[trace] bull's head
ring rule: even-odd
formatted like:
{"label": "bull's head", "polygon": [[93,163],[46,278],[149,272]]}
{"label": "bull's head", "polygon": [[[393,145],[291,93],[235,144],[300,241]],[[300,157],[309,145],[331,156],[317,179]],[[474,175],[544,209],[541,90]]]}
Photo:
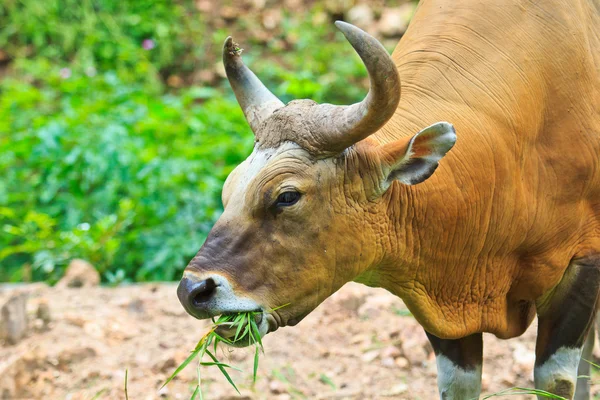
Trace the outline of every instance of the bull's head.
{"label": "bull's head", "polygon": [[[393,222],[389,207],[392,186],[416,184],[428,178],[436,168],[439,160],[454,144],[455,134],[451,124],[438,123],[413,136],[383,144],[369,136],[380,129],[395,114],[400,98],[400,81],[396,67],[384,47],[375,39],[352,25],[338,21],[337,25],[362,59],[369,73],[371,87],[365,100],[350,106],[320,105],[310,100],[297,100],[285,105],[273,95],[243,63],[237,47],[229,37],[224,44],[223,59],[229,81],[256,137],[255,147],[251,155],[230,174],[223,188],[224,211],[200,250],[187,267],[178,289],[179,299],[189,313],[199,319],[243,311],[263,311],[259,327],[262,335],[286,325],[294,325],[346,282],[371,275],[383,261],[388,251]],[[272,309],[285,304],[289,305],[276,311]]]}

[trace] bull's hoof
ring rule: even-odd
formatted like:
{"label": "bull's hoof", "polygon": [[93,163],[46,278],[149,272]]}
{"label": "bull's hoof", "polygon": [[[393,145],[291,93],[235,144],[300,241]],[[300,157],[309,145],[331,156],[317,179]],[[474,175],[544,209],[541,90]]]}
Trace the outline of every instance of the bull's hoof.
{"label": "bull's hoof", "polygon": [[572,399],[575,391],[575,387],[574,383],[569,380],[565,379],[556,379],[550,387],[549,385],[548,392],[563,397],[567,399]]}

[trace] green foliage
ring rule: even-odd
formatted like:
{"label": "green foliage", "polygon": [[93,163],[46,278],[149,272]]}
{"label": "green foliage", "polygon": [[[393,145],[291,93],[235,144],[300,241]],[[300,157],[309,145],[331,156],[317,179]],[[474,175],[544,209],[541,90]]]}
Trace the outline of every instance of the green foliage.
{"label": "green foliage", "polygon": [[[225,177],[250,153],[254,140],[236,101],[222,79],[215,87],[197,86],[167,91],[161,80],[174,73],[184,75],[217,62],[225,36],[232,34],[244,49],[244,60],[283,101],[308,97],[320,102],[351,103],[365,95],[366,71],[350,46],[316,5],[308,14],[287,15],[267,44],[235,32],[252,32],[252,18],[239,20],[239,26],[211,30],[209,35],[203,17],[190,1],[175,2],[156,0],[141,2],[106,0],[8,0],[0,3],[0,47],[12,60],[6,77],[0,83],[0,281],[45,280],[51,283],[59,279],[71,258],[79,257],[90,261],[100,272],[104,282],[116,284],[125,280],[176,280],[187,262],[195,255],[222,210],[220,195]],[[142,42],[150,38],[156,48],[144,49]]]}
{"label": "green foliage", "polygon": [[200,246],[221,210],[220,194],[223,181],[232,169],[251,151],[253,138],[237,104],[207,88],[189,88],[178,96],[150,94],[139,85],[124,85],[113,72],[91,77],[77,73],[68,79],[60,79],[50,67],[39,87],[8,78],[1,83],[0,124],[0,209],[2,232],[0,239],[0,281],[21,279],[19,265],[32,263],[35,279],[57,280],[63,267],[72,257],[81,257],[93,263],[108,281],[127,277],[139,280],[175,279]]}
{"label": "green foliage", "polygon": [[[202,50],[197,41],[203,36],[205,28],[203,17],[195,8],[190,0],[179,2],[160,0],[130,1],[114,0],[6,0],[0,3],[0,21],[7,23],[0,31],[0,46],[11,58],[36,57],[46,58],[58,64],[74,62],[89,70],[116,70],[120,76],[135,79],[154,79],[156,71],[190,71]],[[142,44],[148,40],[146,48]]]}

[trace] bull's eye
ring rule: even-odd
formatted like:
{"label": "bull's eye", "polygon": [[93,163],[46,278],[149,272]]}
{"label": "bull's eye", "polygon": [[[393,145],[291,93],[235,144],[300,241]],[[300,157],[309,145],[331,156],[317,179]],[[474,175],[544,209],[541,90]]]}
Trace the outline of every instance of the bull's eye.
{"label": "bull's eye", "polygon": [[282,207],[289,206],[293,205],[300,199],[301,195],[299,192],[295,191],[288,191],[280,194],[279,195],[276,202],[276,205]]}

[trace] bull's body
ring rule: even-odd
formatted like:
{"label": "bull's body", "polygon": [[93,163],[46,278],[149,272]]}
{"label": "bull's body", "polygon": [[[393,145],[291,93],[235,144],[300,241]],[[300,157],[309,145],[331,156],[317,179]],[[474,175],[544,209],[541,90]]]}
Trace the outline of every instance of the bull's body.
{"label": "bull's body", "polygon": [[[385,143],[441,120],[452,121],[460,139],[433,176],[418,186],[396,185],[389,201],[394,223],[389,235],[404,237],[397,240],[402,249],[390,244],[389,278],[385,276],[372,282],[400,296],[427,331],[443,338],[459,338],[477,332],[490,332],[506,339],[523,333],[535,315],[535,301],[557,285],[572,260],[600,253],[600,6],[589,1],[423,1],[406,33],[392,56],[398,67],[402,84],[402,94],[397,114],[374,137]],[[407,197],[421,200],[406,202]]]}
{"label": "bull's body", "polygon": [[[350,106],[319,105],[307,99],[281,104],[243,63],[237,46],[228,37],[224,49],[224,63],[231,85],[257,139],[253,154],[229,176],[223,191],[225,211],[185,273],[177,293],[189,313],[201,319],[224,313],[261,310],[260,334],[296,323],[349,280],[385,288],[401,297],[428,334],[436,353],[441,398],[459,400],[476,398],[481,390],[482,332],[489,332],[506,339],[522,334],[537,313],[539,319],[535,373],[535,387],[569,398],[574,394],[581,351],[588,339],[600,292],[600,4],[595,0],[507,0],[490,2],[474,0],[422,0],[408,30],[391,57],[375,39],[349,24],[337,23],[366,65],[372,85],[364,101]],[[578,391],[578,399],[588,398],[584,384]],[[584,363],[579,375],[586,375],[590,365]]]}

